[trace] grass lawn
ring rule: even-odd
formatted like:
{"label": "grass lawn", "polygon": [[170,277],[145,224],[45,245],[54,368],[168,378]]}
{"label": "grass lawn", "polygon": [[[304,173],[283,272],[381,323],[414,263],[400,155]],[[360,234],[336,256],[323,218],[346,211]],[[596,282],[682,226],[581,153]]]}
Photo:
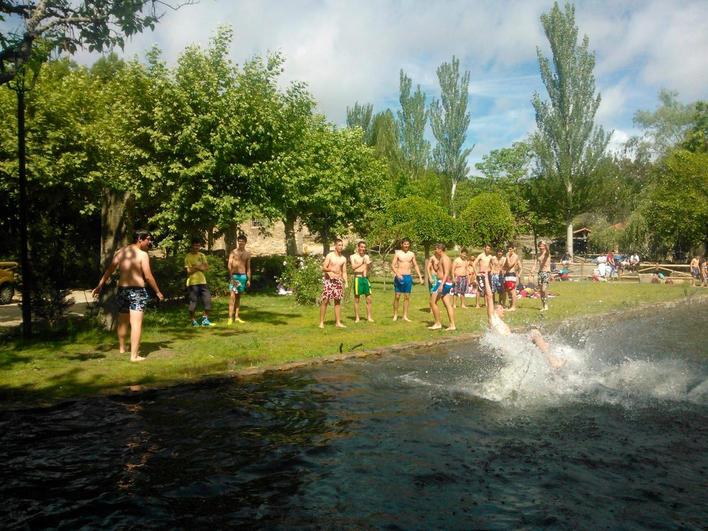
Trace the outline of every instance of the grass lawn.
{"label": "grass lawn", "polygon": [[[298,306],[291,297],[257,294],[244,296],[241,316],[247,323],[226,327],[227,298],[215,298],[212,316],[217,326],[210,328],[194,328],[190,326],[185,305],[165,305],[147,312],[141,351],[148,359],[140,363],[130,363],[128,354],[118,354],[116,335],[96,330],[87,330],[63,340],[0,343],[0,396],[5,404],[52,401],[71,397],[123,390],[132,385],[149,385],[160,386],[195,380],[205,376],[235,374],[245,368],[275,365],[356,350],[363,350],[419,341],[429,341],[483,330],[486,321],[484,309],[457,310],[458,332],[428,331],[426,326],[432,323],[424,287],[415,285],[411,303],[411,323],[391,320],[392,286],[373,281],[373,310],[375,323],[354,323],[351,295],[342,307],[346,329],[335,329],[333,321],[333,311],[330,305],[325,331],[318,328],[318,308]],[[506,315],[511,326],[551,325],[568,318],[678,299],[707,291],[682,285],[571,282],[551,284],[551,292],[559,296],[550,300],[550,311],[541,314],[539,299],[521,300],[518,312]],[[441,306],[444,326],[448,320]],[[474,299],[467,299],[468,304],[474,305]]]}

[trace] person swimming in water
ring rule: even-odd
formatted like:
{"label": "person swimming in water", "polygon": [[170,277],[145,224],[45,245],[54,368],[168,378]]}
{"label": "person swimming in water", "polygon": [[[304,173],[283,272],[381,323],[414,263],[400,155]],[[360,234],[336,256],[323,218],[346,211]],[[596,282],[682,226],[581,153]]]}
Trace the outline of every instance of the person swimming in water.
{"label": "person swimming in water", "polygon": [[[532,329],[528,337],[532,342],[543,354],[548,365],[555,369],[560,369],[566,364],[566,360],[562,360],[550,352],[551,348],[550,344],[546,341],[538,329]],[[498,304],[495,307],[487,306],[488,321],[491,330],[500,335],[506,336],[510,336],[512,333],[508,325],[503,320],[505,310],[502,305]]]}

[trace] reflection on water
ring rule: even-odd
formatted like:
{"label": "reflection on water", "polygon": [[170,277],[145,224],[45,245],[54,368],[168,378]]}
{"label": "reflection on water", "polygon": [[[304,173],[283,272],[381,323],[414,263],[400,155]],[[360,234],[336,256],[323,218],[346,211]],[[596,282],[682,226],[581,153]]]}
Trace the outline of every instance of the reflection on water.
{"label": "reflection on water", "polygon": [[0,414],[2,521],[5,527],[197,527],[216,526],[283,527],[503,528],[518,527],[673,527],[700,528],[708,519],[705,498],[708,429],[707,366],[702,335],[706,307],[695,305],[625,320],[563,329],[550,339],[569,364],[561,372],[550,371],[522,336],[505,342],[487,336],[479,342],[365,361],[356,361],[236,383],[223,382],[150,393],[138,399],[95,399],[64,404],[60,407]]}

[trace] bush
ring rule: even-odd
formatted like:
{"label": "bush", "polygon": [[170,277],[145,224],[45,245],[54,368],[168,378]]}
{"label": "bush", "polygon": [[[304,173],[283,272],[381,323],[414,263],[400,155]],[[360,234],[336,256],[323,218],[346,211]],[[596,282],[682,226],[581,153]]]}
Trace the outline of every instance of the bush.
{"label": "bush", "polygon": [[313,305],[318,304],[322,289],[322,282],[321,259],[307,256],[308,257],[287,257],[284,264],[283,270],[278,280],[285,287],[292,290],[297,303],[305,305]]}
{"label": "bush", "polygon": [[251,282],[253,290],[258,290],[275,289],[278,280],[282,275],[285,267],[286,257],[279,255],[270,255],[268,256],[260,256],[251,258],[252,282]]}
{"label": "bush", "polygon": [[457,243],[468,246],[477,246],[481,247],[488,243],[495,248],[500,246],[513,239],[516,234],[516,230],[513,215],[507,201],[499,193],[482,193],[473,198],[457,219]]}

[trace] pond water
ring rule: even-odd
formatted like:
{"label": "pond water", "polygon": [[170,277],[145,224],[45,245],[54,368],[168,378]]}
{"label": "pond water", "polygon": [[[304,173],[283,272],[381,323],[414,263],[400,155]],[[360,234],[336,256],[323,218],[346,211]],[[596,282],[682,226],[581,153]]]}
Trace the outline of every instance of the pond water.
{"label": "pond water", "polygon": [[551,371],[522,335],[503,342],[491,335],[474,342],[346,362],[248,380],[185,386],[131,398],[103,398],[77,401],[50,408],[0,413],[2,527],[51,528],[293,527],[425,529],[438,528],[702,528],[708,520],[708,362],[705,345],[706,305],[689,304],[675,308],[565,326],[548,339],[569,364],[558,372]]}

